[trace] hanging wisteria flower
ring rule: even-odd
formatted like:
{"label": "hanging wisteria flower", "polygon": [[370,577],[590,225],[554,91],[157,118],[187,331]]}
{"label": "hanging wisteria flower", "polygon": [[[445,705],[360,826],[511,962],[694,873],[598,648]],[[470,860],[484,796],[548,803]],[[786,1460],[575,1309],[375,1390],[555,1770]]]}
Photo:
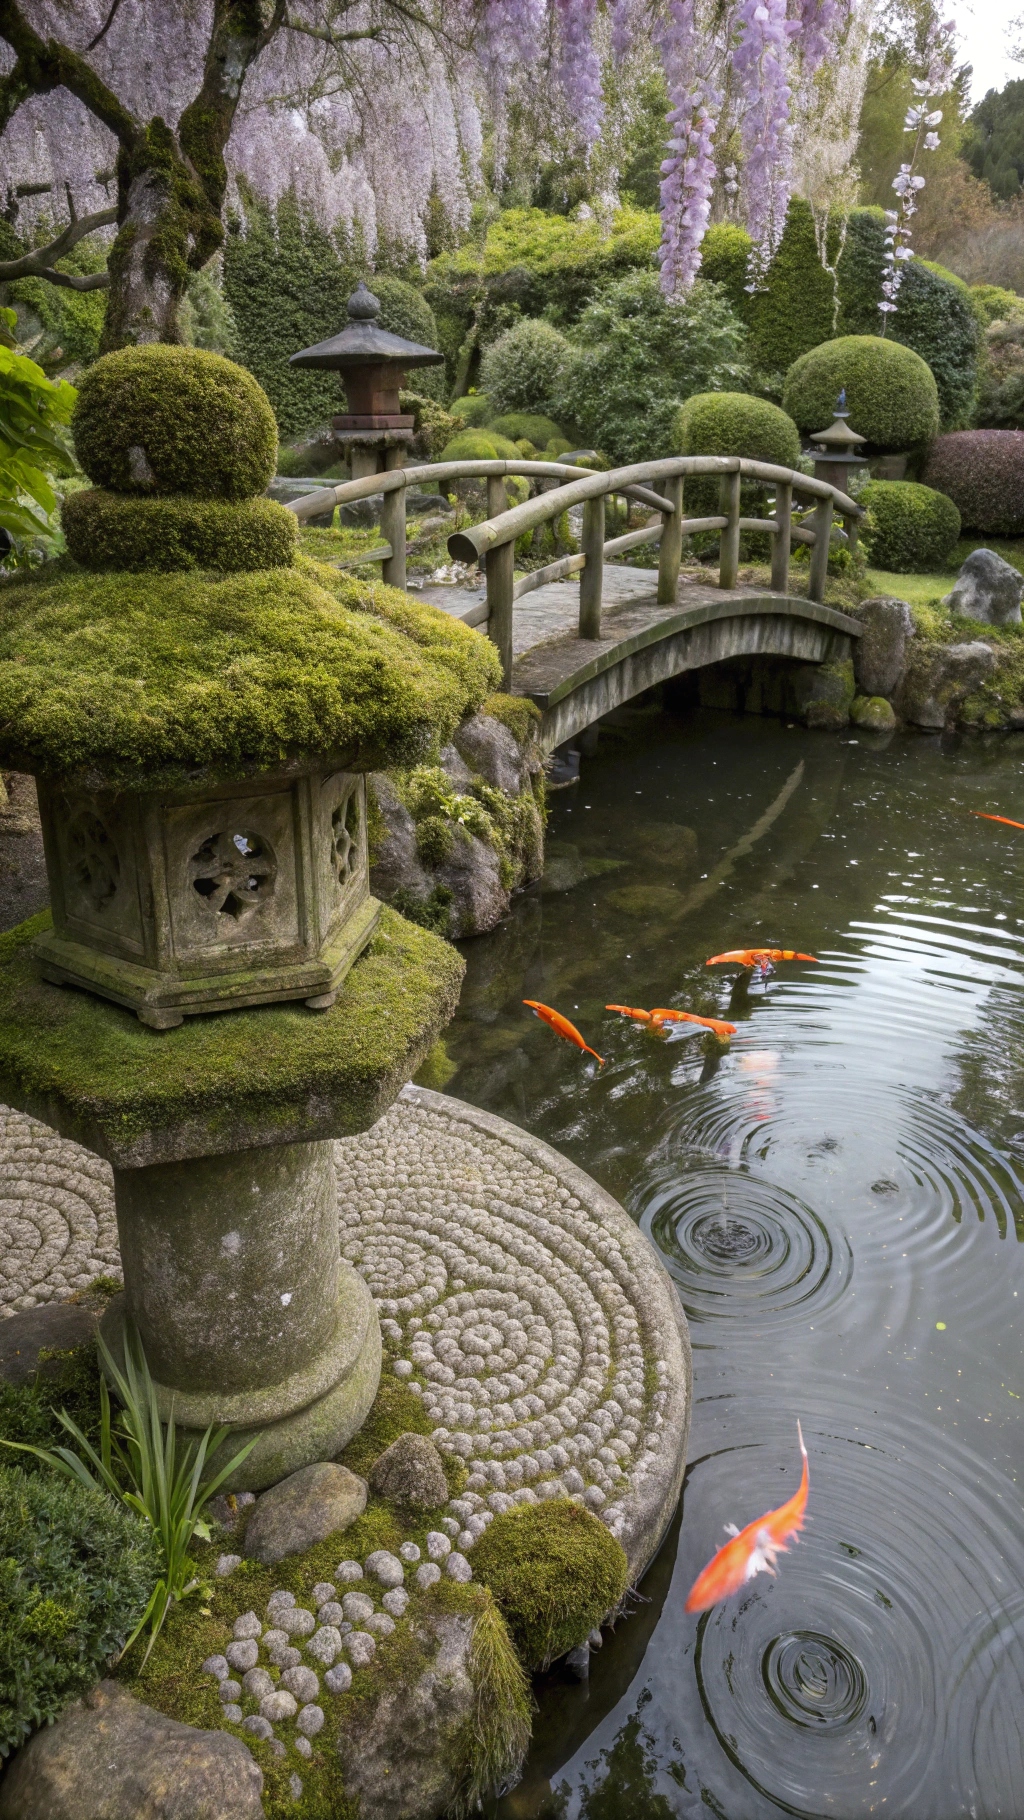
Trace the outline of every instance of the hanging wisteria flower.
{"label": "hanging wisteria flower", "polygon": [[602,94],[601,67],[593,36],[598,0],[556,0],[560,43],[558,77],[571,115],[577,123],[581,142],[589,147],[599,134],[604,109]]}
{"label": "hanging wisteria flower", "polygon": [[781,239],[790,195],[791,150],[789,56],[790,44],[801,28],[800,21],[787,19],[786,0],[742,0],[737,17],[738,41],[731,60],[744,104],[739,128],[744,151],[744,186],[747,228],[752,241],[746,290],[762,288],[768,267]]}
{"label": "hanging wisteria flower", "polygon": [[701,244],[709,221],[716,168],[712,147],[723,94],[713,81],[707,60],[708,46],[696,30],[694,0],[669,0],[666,18],[655,37],[664,63],[670,101],[668,154],[661,166],[660,202],[662,215],[661,288],[670,296],[688,289],[699,267]]}
{"label": "hanging wisteria flower", "polygon": [[878,308],[882,316],[882,335],[886,332],[888,317],[896,312],[906,263],[913,258],[911,221],[918,209],[918,195],[925,186],[925,179],[916,168],[921,152],[938,150],[940,139],[936,129],[942,120],[942,111],[928,105],[947,91],[952,75],[954,59],[954,23],[933,21],[929,29],[924,51],[926,75],[913,79],[912,86],[916,99],[906,113],[904,131],[915,135],[911,158],[902,164],[892,186],[898,200],[898,209],[886,211],[884,271]]}

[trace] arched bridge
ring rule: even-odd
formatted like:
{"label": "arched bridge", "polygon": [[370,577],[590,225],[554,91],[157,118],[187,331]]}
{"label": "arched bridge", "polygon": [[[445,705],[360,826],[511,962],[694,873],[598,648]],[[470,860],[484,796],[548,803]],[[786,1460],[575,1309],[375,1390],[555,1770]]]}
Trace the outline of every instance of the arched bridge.
{"label": "arched bridge", "polygon": [[[315,491],[290,505],[300,520],[316,516],[337,505],[382,494],[381,529],[385,542],[359,559],[381,562],[385,582],[406,586],[406,490],[430,483],[485,479],[489,516],[447,538],[452,557],[484,568],[487,592],[459,612],[468,623],[481,626],[501,652],[505,687],[534,699],[541,711],[541,743],[549,751],[658,682],[735,657],[760,655],[820,663],[848,657],[862,629],[857,621],[823,603],[830,543],[855,547],[861,508],[838,488],[797,471],[738,457],[691,456],[661,459],[600,473],[562,463],[527,461],[466,461],[398,469]],[[515,542],[575,506],[583,506],[580,552],[516,576]],[[759,533],[772,539],[771,587],[758,589],[737,584],[742,533]],[[719,532],[718,583],[680,576],[683,539],[699,532]],[[605,501],[616,494],[650,511],[646,525],[606,540]],[[686,479],[715,476],[719,484],[719,512],[687,518],[683,504]],[[810,545],[806,594],[790,592],[790,556],[793,543]],[[745,480],[763,489],[770,509],[762,518],[741,516],[741,487]],[[659,570],[633,568],[613,559],[643,544],[659,545]],[[536,496],[509,508],[505,480],[517,474],[540,484]],[[808,501],[804,511],[794,511],[794,498]]]}

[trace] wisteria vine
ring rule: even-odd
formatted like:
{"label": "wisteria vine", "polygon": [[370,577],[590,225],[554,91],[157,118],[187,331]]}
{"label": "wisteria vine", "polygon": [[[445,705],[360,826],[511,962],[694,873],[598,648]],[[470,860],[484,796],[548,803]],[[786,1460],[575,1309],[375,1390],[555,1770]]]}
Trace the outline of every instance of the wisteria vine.
{"label": "wisteria vine", "polygon": [[906,264],[913,258],[911,221],[918,209],[918,197],[926,181],[917,168],[922,153],[937,150],[941,141],[936,130],[942,120],[942,111],[933,105],[949,88],[954,62],[954,23],[931,21],[922,61],[926,74],[911,81],[915,99],[905,116],[904,131],[915,135],[910,159],[902,163],[892,186],[898,200],[897,209],[886,211],[885,266],[879,310],[882,315],[882,335],[886,332],[889,316],[896,312]]}

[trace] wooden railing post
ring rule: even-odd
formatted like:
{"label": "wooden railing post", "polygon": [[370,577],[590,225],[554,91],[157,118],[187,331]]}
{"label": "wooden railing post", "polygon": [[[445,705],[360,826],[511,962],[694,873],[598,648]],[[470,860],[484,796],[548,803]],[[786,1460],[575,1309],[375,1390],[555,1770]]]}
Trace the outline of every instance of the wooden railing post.
{"label": "wooden railing post", "polygon": [[382,562],[382,578],[384,582],[404,591],[406,587],[406,488],[402,486],[384,494],[381,512],[381,530],[383,539],[391,545],[391,555]]}
{"label": "wooden railing post", "polygon": [[486,485],[487,493],[487,515],[489,519],[499,516],[508,508],[508,498],[505,477],[492,475],[487,477]]}
{"label": "wooden railing post", "polygon": [[488,551],[485,558],[488,614],[487,635],[498,650],[501,658],[502,674],[501,689],[507,691],[511,683],[512,661],[514,561],[515,553],[514,539]]}
{"label": "wooden railing post", "polygon": [[605,497],[601,495],[584,502],[581,550],[585,558],[580,584],[579,635],[581,639],[600,639],[601,633],[604,538]]}
{"label": "wooden railing post", "polygon": [[775,592],[788,593],[792,513],[792,483],[780,483],[776,485],[775,508],[775,521],[778,528],[773,541],[771,576],[771,587]]}
{"label": "wooden railing post", "polygon": [[736,471],[722,475],[720,490],[720,514],[726,516],[728,524],[720,533],[720,563],[719,586],[724,589],[730,589],[736,586],[739,561],[740,532],[739,528],[741,475],[738,466]]}
{"label": "wooden railing post", "polygon": [[673,503],[672,515],[663,514],[660,545],[657,599],[660,605],[674,604],[676,600],[682,549],[683,481],[682,475],[672,477],[663,483],[664,496]]}
{"label": "wooden railing post", "polygon": [[834,502],[831,496],[816,502],[811,526],[815,540],[811,549],[810,572],[808,591],[808,599],[824,602]]}
{"label": "wooden railing post", "polygon": [[844,526],[847,536],[847,547],[851,557],[856,555],[858,547],[858,520],[852,515],[844,518]]}

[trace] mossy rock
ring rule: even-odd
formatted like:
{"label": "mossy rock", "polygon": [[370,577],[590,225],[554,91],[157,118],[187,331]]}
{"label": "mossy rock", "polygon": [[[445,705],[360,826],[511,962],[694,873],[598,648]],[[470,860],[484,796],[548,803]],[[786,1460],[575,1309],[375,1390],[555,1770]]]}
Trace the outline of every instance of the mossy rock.
{"label": "mossy rock", "polygon": [[935,380],[926,362],[909,348],[876,335],[850,335],[820,344],[796,360],[787,372],[782,404],[801,430],[812,434],[828,427],[833,419],[839,392],[845,387],[850,425],[876,449],[904,451],[931,440],[939,429],[939,400]]}
{"label": "mossy rock", "polygon": [[261,494],[276,471],[277,426],[268,398],[251,374],[223,356],[196,348],[152,344],[119,350],[101,357],[82,377],[71,426],[78,460],[95,485],[117,492],[188,494],[196,497],[241,500]]}
{"label": "mossy rock", "polygon": [[887,732],[895,729],[897,722],[895,713],[890,703],[883,697],[856,696],[850,707],[850,721],[854,726],[871,731]]}
{"label": "mossy rock", "polygon": [[544,450],[553,440],[564,440],[559,426],[551,419],[543,415],[524,412],[513,412],[493,419],[487,426],[488,434],[502,436],[516,442],[525,439],[537,450]]}
{"label": "mossy rock", "polygon": [[450,945],[384,907],[374,940],[346,977],[333,1008],[319,1013],[289,1002],[188,1019],[179,1028],[155,1034],[139,1022],[134,1013],[87,993],[65,990],[41,980],[28,943],[52,924],[47,911],[0,938],[0,1096],[120,1166],[135,1167],[184,1155],[218,1154],[259,1144],[315,1141],[364,1131],[380,1116],[426,1055],[455,1010],[465,963]]}
{"label": "mossy rock", "polygon": [[142,498],[96,489],[88,489],[69,495],[62,504],[61,521],[70,555],[85,568],[96,571],[165,572],[196,570],[239,572],[291,566],[297,546],[297,519],[284,507],[264,498],[236,502],[175,496]]}
{"label": "mossy rock", "polygon": [[684,906],[685,900],[681,893],[669,886],[646,884],[636,884],[616,888],[607,894],[604,901],[606,905],[626,916],[642,921],[652,920],[656,921],[677,915]]}
{"label": "mossy rock", "polygon": [[469,428],[460,432],[446,445],[439,458],[443,463],[466,460],[505,460],[518,461],[522,457],[513,440],[494,433],[491,429]]}
{"label": "mossy rock", "polygon": [[510,1631],[525,1666],[538,1670],[584,1641],[590,1631],[618,1605],[629,1581],[626,1553],[604,1525],[581,1505],[567,1499],[556,1499],[524,1507],[497,1516],[473,1548],[474,1577],[489,1587]]}
{"label": "mossy rock", "polygon": [[209,776],[241,776],[311,759],[358,771],[417,761],[435,738],[444,742],[495,686],[500,665],[490,643],[449,616],[382,584],[358,582],[301,556],[292,568],[237,575],[96,575],[56,564],[0,585],[0,760],[13,768],[49,776],[86,775],[94,788],[106,783],[140,791]]}

